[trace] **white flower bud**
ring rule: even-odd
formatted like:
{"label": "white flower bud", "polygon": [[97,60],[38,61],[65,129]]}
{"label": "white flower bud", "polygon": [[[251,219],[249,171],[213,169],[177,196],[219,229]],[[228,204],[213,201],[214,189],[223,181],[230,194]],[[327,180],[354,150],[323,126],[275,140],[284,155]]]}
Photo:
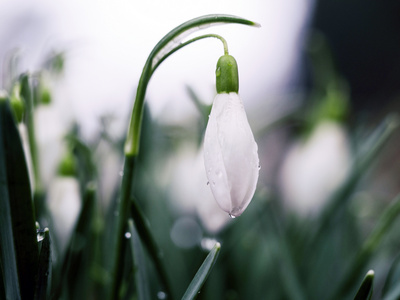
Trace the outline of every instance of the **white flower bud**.
{"label": "white flower bud", "polygon": [[206,173],[213,195],[221,209],[225,211],[232,217],[240,216],[249,204],[254,194],[256,187],[259,174],[259,167],[258,148],[247,119],[241,99],[237,93],[232,92],[230,93],[220,93],[215,97],[205,134],[204,149],[204,158]]}

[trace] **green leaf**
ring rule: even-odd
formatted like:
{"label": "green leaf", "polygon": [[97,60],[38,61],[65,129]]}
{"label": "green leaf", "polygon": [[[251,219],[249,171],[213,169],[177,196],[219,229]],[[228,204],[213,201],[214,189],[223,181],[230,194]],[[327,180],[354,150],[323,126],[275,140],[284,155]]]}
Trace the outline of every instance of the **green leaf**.
{"label": "green leaf", "polygon": [[354,260],[347,271],[341,279],[339,286],[334,295],[334,296],[329,299],[342,299],[350,290],[354,286],[354,282],[366,264],[371,258],[380,244],[382,240],[387,234],[397,219],[400,214],[400,195],[398,195],[381,215],[375,227],[365,242]]}
{"label": "green leaf", "polygon": [[39,259],[38,276],[35,296],[34,300],[44,300],[49,299],[50,294],[51,278],[52,265],[51,254],[51,241],[49,231],[47,227],[43,231],[39,232],[39,235],[43,235],[43,237]]}
{"label": "green leaf", "polygon": [[400,298],[400,256],[398,256],[394,262],[391,267],[384,286],[382,292],[382,299],[385,300],[396,300]]}
{"label": "green leaf", "polygon": [[[20,137],[11,111],[8,102],[0,98],[0,188],[1,216],[0,221],[1,231],[1,235],[3,275],[5,282],[6,295],[10,293],[15,296],[18,285],[15,281],[15,264],[17,269],[19,286],[21,295],[21,299],[33,299],[35,287],[35,281],[38,264],[38,248],[36,234],[36,229],[31,194],[30,184],[25,157]],[[10,299],[17,299],[19,298],[12,297]]]}
{"label": "green leaf", "polygon": [[321,237],[323,238],[326,234],[326,230],[331,224],[339,210],[344,206],[357,185],[365,173],[372,165],[375,161],[383,148],[399,125],[399,117],[396,115],[389,115],[376,130],[372,133],[363,146],[365,151],[359,154],[355,160],[352,170],[346,181],[343,184],[335,193],[330,201],[321,214],[317,231],[314,236],[314,243],[318,243]]}
{"label": "green leaf", "polygon": [[[6,156],[3,135],[3,130],[0,130],[0,229],[0,254],[2,277],[4,285],[6,299],[21,299],[19,290],[18,273],[17,269],[15,248],[13,242],[13,234],[11,217],[9,193],[8,190],[6,166]],[[0,126],[3,126],[3,108],[5,104],[0,98]]]}
{"label": "green leaf", "polygon": [[221,247],[220,243],[217,242],[206,258],[201,266],[195,275],[195,276],[190,284],[182,298],[184,300],[195,299],[204,283],[211,272],[212,268],[214,265],[218,256]]}
{"label": "green leaf", "polygon": [[138,233],[135,227],[132,218],[128,222],[128,226],[130,234],[131,234],[130,239],[130,248],[132,252],[133,262],[134,263],[133,268],[135,271],[135,277],[137,292],[138,300],[150,300],[149,285],[146,273],[146,264],[144,255]]}
{"label": "green leaf", "polygon": [[67,298],[76,299],[87,299],[89,290],[89,274],[91,263],[93,260],[93,248],[94,248],[92,236],[96,205],[96,187],[92,184],[88,184],[84,197],[82,208],[67,248],[61,268],[60,272],[57,277],[57,285],[53,297],[58,299],[63,293],[67,292]]}
{"label": "green leaf", "polygon": [[355,300],[370,300],[372,296],[373,292],[373,288],[374,272],[375,271],[372,270],[368,271],[354,299]]}
{"label": "green leaf", "polygon": [[131,214],[135,223],[135,226],[140,237],[155,266],[165,290],[168,295],[172,293],[168,279],[166,271],[162,262],[162,252],[155,241],[151,233],[150,227],[142,212],[137,204],[136,198],[131,201]]}

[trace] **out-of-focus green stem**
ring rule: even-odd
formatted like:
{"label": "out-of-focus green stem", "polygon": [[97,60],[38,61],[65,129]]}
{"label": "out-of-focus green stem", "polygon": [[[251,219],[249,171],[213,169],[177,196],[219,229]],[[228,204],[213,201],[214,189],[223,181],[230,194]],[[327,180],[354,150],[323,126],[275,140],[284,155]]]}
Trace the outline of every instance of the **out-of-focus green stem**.
{"label": "out-of-focus green stem", "polygon": [[42,191],[42,184],[40,176],[40,170],[38,154],[36,139],[35,135],[34,112],[34,104],[33,100],[32,89],[29,80],[29,74],[24,73],[21,77],[21,93],[24,98],[26,107],[26,119],[31,159],[32,159],[32,164],[34,179],[34,186],[32,187],[34,194],[40,194]]}
{"label": "out-of-focus green stem", "polygon": [[[134,162],[139,153],[139,144],[144,105],[145,96],[148,84],[152,75],[162,60],[189,43],[184,44],[180,44],[180,40],[188,34],[200,29],[206,28],[212,25],[234,23],[259,27],[259,24],[239,17],[228,15],[217,15],[213,14],[199,17],[188,21],[178,26],[163,37],[153,49],[146,62],[139,80],[135,101],[131,117],[124,149],[125,157],[124,174],[123,174],[117,224],[116,240],[110,299],[118,299],[118,292],[122,274],[123,264],[123,243],[124,235],[127,224],[129,204],[132,188],[134,169]],[[173,295],[169,295],[169,299],[173,299]]]}
{"label": "out-of-focus green stem", "polygon": [[119,287],[121,281],[123,266],[123,244],[126,226],[127,226],[127,222],[129,209],[129,203],[130,195],[132,190],[134,166],[136,156],[126,156],[125,158],[124,167],[121,190],[120,201],[117,213],[118,215],[117,222],[117,230],[115,238],[115,242],[114,255],[115,255],[114,266],[111,289],[110,300],[114,299],[118,299]]}

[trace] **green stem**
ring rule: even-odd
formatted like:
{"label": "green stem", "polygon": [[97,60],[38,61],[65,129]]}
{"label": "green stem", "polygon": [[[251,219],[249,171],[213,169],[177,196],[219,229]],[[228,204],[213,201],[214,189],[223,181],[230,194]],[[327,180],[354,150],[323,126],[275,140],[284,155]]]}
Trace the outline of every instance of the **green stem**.
{"label": "green stem", "polygon": [[117,232],[115,237],[115,241],[114,256],[115,254],[114,268],[113,272],[110,299],[118,299],[119,285],[121,281],[123,265],[123,244],[124,239],[125,231],[127,224],[129,208],[129,200],[132,189],[135,158],[134,156],[127,156],[125,159],[121,190],[121,197],[118,210],[117,227]]}
{"label": "green stem", "polygon": [[31,86],[29,82],[29,74],[23,74],[21,78],[21,93],[25,99],[26,109],[26,118],[28,134],[29,145],[30,149],[30,153],[32,161],[32,165],[34,178],[34,187],[32,187],[34,194],[40,194],[42,191],[42,185],[40,175],[39,162],[36,139],[35,135],[34,112],[34,104]]}
{"label": "green stem", "polygon": [[228,47],[226,40],[221,36],[216,34],[208,34],[200,36],[199,36],[180,44],[162,57],[154,66],[152,70],[152,75],[154,72],[163,61],[171,55],[182,48],[196,41],[207,38],[216,38],[220,40],[223,44],[224,50],[224,54],[227,55],[229,54]]}
{"label": "green stem", "polygon": [[[139,144],[145,97],[147,87],[151,77],[155,70],[159,65],[159,61],[163,60],[174,52],[174,47],[180,49],[190,43],[185,43],[182,47],[179,43],[186,35],[194,31],[208,27],[212,25],[234,23],[259,27],[259,24],[239,17],[228,15],[206,15],[188,21],[178,26],[163,37],[153,49],[148,58],[143,69],[139,82],[124,149],[125,157],[124,174],[123,174],[120,200],[118,212],[117,227],[112,282],[111,286],[110,299],[118,299],[118,294],[123,264],[123,245],[124,235],[127,224],[129,204],[132,191],[132,187],[134,170],[134,162],[139,153]],[[169,299],[173,299],[171,294]]]}

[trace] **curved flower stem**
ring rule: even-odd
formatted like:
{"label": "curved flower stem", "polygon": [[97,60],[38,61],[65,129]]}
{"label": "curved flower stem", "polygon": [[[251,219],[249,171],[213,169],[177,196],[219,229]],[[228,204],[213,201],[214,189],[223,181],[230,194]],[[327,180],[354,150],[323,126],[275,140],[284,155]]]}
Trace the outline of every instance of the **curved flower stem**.
{"label": "curved flower stem", "polygon": [[200,36],[199,36],[189,40],[186,42],[180,44],[169,52],[159,60],[158,61],[154,66],[151,73],[152,75],[157,68],[164,60],[177,51],[186,46],[196,41],[207,38],[216,38],[220,40],[223,44],[224,50],[224,54],[227,55],[229,54],[228,47],[226,40],[221,36],[216,34],[208,34]]}
{"label": "curved flower stem", "polygon": [[[195,41],[207,37],[218,37],[215,35],[204,36],[181,44],[180,42],[184,37],[193,32],[213,25],[234,23],[259,27],[260,25],[254,22],[239,17],[228,15],[217,15],[213,14],[200,17],[190,20],[178,26],[163,37],[153,49],[146,61],[139,82],[124,149],[125,159],[120,198],[118,206],[118,214],[114,253],[114,261],[111,288],[110,295],[110,299],[118,299],[118,294],[123,265],[123,240],[129,214],[129,205],[131,197],[133,183],[134,163],[139,153],[139,144],[143,112],[146,89],[152,75],[161,62],[174,52]],[[170,287],[166,286],[165,288],[168,293],[169,290],[169,299],[173,299]],[[224,44],[224,51],[227,52],[226,42],[220,39]],[[164,277],[161,281],[168,282]],[[165,276],[161,273],[160,276]]]}
{"label": "curved flower stem", "polygon": [[176,44],[188,34],[200,29],[206,28],[213,25],[232,23],[242,24],[246,25],[259,27],[259,24],[239,17],[227,15],[207,15],[205,16],[193,19],[182,24],[171,31],[165,36],[160,41],[153,49],[148,58],[143,69],[142,74],[140,78],[133,110],[131,118],[124,150],[126,156],[136,156],[139,152],[139,143],[143,109],[144,105],[144,99],[147,86],[152,75],[159,60],[165,56],[165,52],[170,53],[169,49],[173,49]]}

